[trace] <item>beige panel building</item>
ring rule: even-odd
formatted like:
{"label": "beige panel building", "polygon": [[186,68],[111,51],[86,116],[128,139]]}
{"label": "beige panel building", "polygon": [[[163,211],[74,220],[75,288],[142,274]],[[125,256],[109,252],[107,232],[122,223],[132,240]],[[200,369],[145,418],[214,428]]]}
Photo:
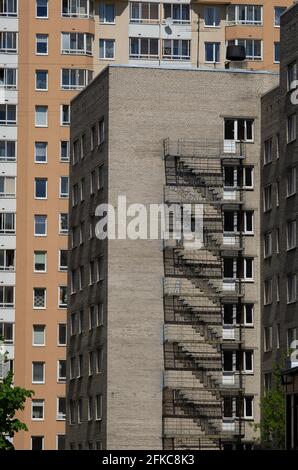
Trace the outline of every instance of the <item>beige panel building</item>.
{"label": "beige panel building", "polygon": [[70,99],[90,81],[92,77],[110,63],[135,65],[220,68],[225,65],[225,51],[228,40],[245,45],[249,60],[243,67],[261,69],[275,69],[278,58],[279,26],[280,12],[292,1],[252,2],[194,2],[184,1],[146,2],[71,0],[11,0],[0,3],[0,101],[1,113],[0,117],[1,215],[1,257],[0,276],[1,282],[0,325],[17,384],[36,390],[34,400],[28,404],[23,416],[29,428],[29,433],[20,433],[14,441],[17,449],[51,449],[64,447],[65,395],[65,349],[67,242],[68,220],[67,215]]}

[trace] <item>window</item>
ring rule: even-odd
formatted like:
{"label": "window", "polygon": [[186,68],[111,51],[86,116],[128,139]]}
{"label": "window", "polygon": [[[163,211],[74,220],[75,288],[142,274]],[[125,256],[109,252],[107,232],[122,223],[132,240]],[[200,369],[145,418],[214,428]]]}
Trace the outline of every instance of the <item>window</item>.
{"label": "window", "polygon": [[292,167],[288,170],[287,175],[287,197],[289,197],[295,194],[296,192],[296,167]]}
{"label": "window", "polygon": [[0,197],[5,198],[15,198],[16,194],[16,179],[15,177],[7,176],[0,176]]}
{"label": "window", "polygon": [[253,211],[245,211],[244,214],[244,233],[247,234],[252,234],[254,233],[253,220]]}
{"label": "window", "polygon": [[104,119],[101,119],[98,124],[98,144],[100,145],[104,142],[105,138],[105,124]]}
{"label": "window", "polygon": [[89,376],[93,375],[95,372],[94,356],[94,352],[92,351],[90,352],[89,353]]}
{"label": "window", "polygon": [[264,188],[264,212],[268,211],[272,209],[272,185],[268,185],[268,186]]}
{"label": "window", "polygon": [[76,334],[77,330],[77,315],[76,313],[72,313],[70,319],[70,332],[72,336]]}
{"label": "window", "polygon": [[276,348],[279,349],[280,349],[280,325],[278,322],[276,325]]}
{"label": "window", "polygon": [[82,421],[82,417],[83,405],[82,399],[79,399],[78,402],[77,417],[78,415],[78,423],[79,425]]}
{"label": "window", "polygon": [[[244,258],[244,279],[247,280],[253,280],[253,258]],[[241,272],[240,273],[241,275]]]}
{"label": "window", "polygon": [[290,303],[296,302],[296,275],[288,275],[287,280],[287,301],[288,305]]}
{"label": "window", "polygon": [[245,326],[252,326],[253,324],[253,315],[254,305],[252,304],[244,304],[243,314],[244,318],[243,321]]}
{"label": "window", "polygon": [[36,17],[39,18],[48,18],[48,0],[36,0]]}
{"label": "window", "polygon": [[41,91],[47,91],[48,89],[48,71],[46,70],[36,70],[35,77],[35,86],[36,90]]}
{"label": "window", "polygon": [[44,407],[45,405],[44,400],[34,399],[32,399],[32,415],[31,413],[32,420],[35,420],[40,421],[44,420]]}
{"label": "window", "polygon": [[15,68],[0,68],[0,89],[2,88],[10,90],[15,90],[17,87],[17,69]]}
{"label": "window", "polygon": [[17,123],[16,110],[16,105],[0,104],[0,125],[14,125]]}
{"label": "window", "polygon": [[16,17],[18,13],[17,7],[18,9],[18,0],[1,0],[0,5],[0,16],[3,16]]}
{"label": "window", "polygon": [[15,213],[5,213],[1,212],[0,215],[0,234],[15,234]]}
{"label": "window", "polygon": [[251,119],[225,119],[224,124],[224,139],[229,140],[249,142],[253,142],[254,138],[254,121]]}
{"label": "window", "polygon": [[272,162],[272,139],[268,139],[264,144],[264,163],[265,165]]}
{"label": "window", "polygon": [[81,69],[62,69],[61,76],[61,88],[64,90],[78,90],[82,89],[89,84],[92,79],[93,72],[89,70]]}
{"label": "window", "polygon": [[102,59],[114,59],[115,57],[115,40],[113,39],[100,39],[99,42],[99,58]]}
{"label": "window", "polygon": [[159,40],[155,38],[130,38],[130,52],[129,57],[132,59],[157,59],[159,56]]}
{"label": "window", "polygon": [[[136,2],[132,1],[134,2],[130,2],[130,23],[159,23],[159,6],[157,3],[141,2]],[[170,17],[171,12],[168,16],[163,16],[166,18]]]}
{"label": "window", "polygon": [[62,16],[65,17],[74,17],[85,18],[92,17],[94,13],[94,4],[93,0],[62,0]]}
{"label": "window", "polygon": [[70,361],[70,378],[71,380],[75,378],[76,376],[76,359],[75,357],[71,357],[69,363]]}
{"label": "window", "polygon": [[63,126],[70,125],[70,105],[61,105],[61,125]]}
{"label": "window", "polygon": [[100,2],[99,7],[99,19],[100,23],[104,23],[113,24],[115,23],[115,5],[111,3]]}
{"label": "window", "polygon": [[70,400],[69,403],[69,423],[70,425],[75,424],[75,402],[72,400]]}
{"label": "window", "polygon": [[46,199],[47,197],[47,179],[45,178],[35,178],[35,198],[38,199]]}
{"label": "window", "polygon": [[64,397],[58,397],[57,400],[57,420],[65,420],[66,416],[66,398]]}
{"label": "window", "polygon": [[14,324],[10,322],[0,322],[0,334],[1,338],[5,345],[14,343]]}
{"label": "window", "polygon": [[95,419],[97,420],[101,420],[102,418],[102,396],[103,395],[99,394],[95,396]]}
{"label": "window", "polygon": [[292,328],[289,328],[287,331],[287,346],[289,350],[295,350],[296,348],[296,342],[298,338],[297,329],[296,327]]}
{"label": "window", "polygon": [[59,286],[59,302],[58,304],[59,308],[67,308],[67,286]]}
{"label": "window", "polygon": [[247,373],[249,374],[253,373],[253,351],[249,350],[241,351],[235,351],[223,350],[223,370],[227,372],[231,372],[240,371],[240,369],[243,373]]}
{"label": "window", "polygon": [[82,134],[81,139],[81,158],[83,159],[86,155],[87,154],[87,150],[86,145],[87,145],[86,140],[86,134]]}
{"label": "window", "polygon": [[[253,189],[253,172],[254,168],[252,166],[248,166],[243,168],[243,173],[242,184],[244,189]],[[240,187],[241,185],[241,179],[240,181]]]}
{"label": "window", "polygon": [[56,450],[60,451],[64,451],[66,448],[65,435],[59,434],[58,433],[56,440],[57,438],[56,445]]}
{"label": "window", "polygon": [[72,204],[73,206],[77,205],[80,201],[80,195],[79,186],[80,185],[76,184],[73,186],[72,193]]}
{"label": "window", "polygon": [[57,378],[58,382],[65,382],[66,380],[66,360],[59,360],[57,364]]}
{"label": "window", "polygon": [[6,250],[0,249],[0,271],[14,271],[15,269],[15,250]]}
{"label": "window", "polygon": [[271,256],[272,254],[272,232],[266,232],[264,235],[264,258],[267,258]]}
{"label": "window", "polygon": [[91,421],[93,418],[93,399],[92,397],[88,397],[88,421]]}
{"label": "window", "polygon": [[92,55],[92,46],[93,36],[88,33],[75,33],[63,32],[61,35],[61,54],[82,55]]}
{"label": "window", "polygon": [[205,42],[205,62],[220,62],[220,43],[216,42]]}
{"label": "window", "polygon": [[15,162],[16,160],[16,142],[14,141],[4,140],[0,140],[0,162]]}
{"label": "window", "polygon": [[83,332],[84,328],[84,312],[82,309],[79,313],[78,329],[78,333],[81,334]]}
{"label": "window", "polygon": [[276,253],[279,254],[280,248],[280,237],[279,228],[277,228],[276,231]]}
{"label": "window", "polygon": [[83,355],[79,355],[78,358],[77,376],[77,378],[80,378],[82,376],[83,368]]}
{"label": "window", "polygon": [[35,287],[33,290],[33,305],[34,309],[45,309],[46,307],[46,288],[40,287]]}
{"label": "window", "polygon": [[47,155],[48,143],[46,142],[35,142],[35,163],[47,163]]}
{"label": "window", "polygon": [[274,42],[274,62],[276,63],[280,63],[280,42]]}
{"label": "window", "polygon": [[262,40],[258,39],[236,39],[234,40],[230,40],[228,41],[228,45],[237,45],[244,46],[245,48],[246,55],[246,59],[254,61],[258,61],[263,59],[262,54]]}
{"label": "window", "polygon": [[66,324],[64,323],[59,323],[58,326],[58,346],[66,346],[67,336],[67,331]]}
{"label": "window", "polygon": [[270,326],[264,328],[264,351],[266,352],[271,351],[273,346],[272,341],[272,330],[273,330],[272,326]]}
{"label": "window", "polygon": [[59,197],[62,198],[68,198],[69,194],[69,178],[66,176],[62,176],[64,177],[60,177],[59,193]]}
{"label": "window", "polygon": [[205,27],[216,27],[220,25],[220,11],[219,7],[205,7],[204,10],[204,23]]}
{"label": "window", "polygon": [[287,222],[287,250],[292,250],[290,249],[296,248],[296,220],[291,220]]}
{"label": "window", "polygon": [[63,162],[69,162],[69,141],[60,141],[60,161]]}
{"label": "window", "polygon": [[96,275],[97,281],[102,281],[104,278],[104,258],[105,257],[101,256],[97,258],[97,271]]}
{"label": "window", "polygon": [[225,419],[236,418],[253,419],[253,396],[247,396],[242,398],[238,397],[226,396],[223,400],[223,418]]}
{"label": "window", "polygon": [[45,363],[43,362],[33,362],[32,365],[32,383],[45,383]]}
{"label": "window", "polygon": [[[170,18],[174,24],[182,24],[189,23],[190,21],[190,5],[182,4],[177,4],[165,3],[163,4],[164,10],[164,19]],[[157,11],[157,15],[156,19],[158,19],[158,13]]]}
{"label": "window", "polygon": [[90,305],[89,312],[89,328],[90,330],[96,327],[96,312],[97,306],[93,306],[95,305],[91,306]]}
{"label": "window", "polygon": [[297,72],[297,62],[295,61],[287,65],[287,83],[288,91],[293,89],[296,88]]}
{"label": "window", "polygon": [[33,325],[33,346],[45,346],[45,325]]}
{"label": "window", "polygon": [[36,54],[39,55],[47,55],[48,53],[48,35],[46,34],[36,34]]}
{"label": "window", "polygon": [[[93,150],[95,148],[96,144],[96,128],[97,127],[93,126],[91,128],[91,135],[90,133],[91,139],[91,150]],[[79,141],[75,141],[74,144],[74,162],[77,162],[79,158],[80,153],[79,155],[80,150],[81,149],[77,148],[76,143],[77,142]]]}
{"label": "window", "polygon": [[227,20],[228,24],[233,24],[254,25],[260,25],[263,23],[262,14],[262,6],[256,5],[229,5],[227,9]]}
{"label": "window", "polygon": [[44,436],[31,436],[31,450],[38,451],[43,450],[44,448]]}
{"label": "window", "polygon": [[48,125],[48,107],[46,106],[36,106],[35,109],[35,126],[38,127],[47,127]]}
{"label": "window", "polygon": [[14,308],[14,286],[0,286],[0,308]]}
{"label": "window", "polygon": [[280,277],[278,274],[276,277],[276,301],[279,302],[280,300]]}
{"label": "window", "polygon": [[103,352],[102,348],[98,349],[97,348],[96,355],[96,370],[95,368],[96,373],[100,373],[102,370],[103,356]]}
{"label": "window", "polygon": [[176,39],[164,39],[163,42],[163,59],[169,60],[190,60],[190,41],[188,40]]}
{"label": "window", "polygon": [[68,232],[68,213],[60,213],[59,216],[59,233],[62,234],[67,234]]}
{"label": "window", "polygon": [[280,18],[282,14],[287,8],[288,7],[274,7],[274,26],[280,27]]}
{"label": "window", "polygon": [[295,140],[296,140],[296,114],[291,114],[293,115],[288,116],[287,121],[287,143],[289,143]]}
{"label": "window", "polygon": [[68,250],[59,250],[59,270],[62,271],[67,271],[68,265]]}
{"label": "window", "polygon": [[15,32],[1,31],[0,34],[0,53],[16,54],[17,52],[17,33]]}
{"label": "window", "polygon": [[[78,139],[76,139],[73,144],[73,165],[77,163],[80,160],[81,156],[81,150],[80,140]],[[91,132],[91,150],[93,149],[95,144],[93,138],[93,136],[92,127]]]}
{"label": "window", "polygon": [[268,305],[272,303],[272,279],[268,279],[264,281],[264,305]]}

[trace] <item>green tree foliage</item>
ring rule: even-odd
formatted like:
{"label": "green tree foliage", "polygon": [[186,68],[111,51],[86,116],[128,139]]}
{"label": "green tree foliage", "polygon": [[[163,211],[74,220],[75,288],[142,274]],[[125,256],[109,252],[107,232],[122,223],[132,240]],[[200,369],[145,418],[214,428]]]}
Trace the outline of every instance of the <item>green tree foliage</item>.
{"label": "green tree foliage", "polygon": [[16,412],[24,409],[25,402],[27,398],[31,398],[34,392],[20,387],[13,387],[13,374],[10,372],[0,385],[0,450],[13,450],[14,448],[12,444],[8,439],[8,437],[12,438],[16,432],[23,430],[27,431],[27,426],[15,417]]}

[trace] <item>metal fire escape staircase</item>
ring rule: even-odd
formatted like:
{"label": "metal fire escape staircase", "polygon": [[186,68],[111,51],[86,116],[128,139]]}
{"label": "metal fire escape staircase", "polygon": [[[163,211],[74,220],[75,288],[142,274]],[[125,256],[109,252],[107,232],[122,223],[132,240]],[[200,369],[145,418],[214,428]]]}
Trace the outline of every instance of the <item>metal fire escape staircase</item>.
{"label": "metal fire escape staircase", "polygon": [[[163,394],[163,440],[165,449],[221,449],[221,442],[240,441],[244,434],[244,423],[241,417],[225,426],[223,424],[223,396],[242,396],[244,383],[241,372],[231,380],[224,380],[222,353],[223,347],[242,348],[244,336],[238,329],[237,337],[227,341],[223,340],[223,323],[222,312],[224,300],[235,301],[241,304],[244,291],[240,281],[236,283],[234,291],[225,292],[223,288],[223,222],[222,209],[224,204],[223,163],[225,157],[235,160],[235,156],[224,156],[219,142],[180,141],[173,143],[166,139],[164,143],[164,155],[166,182],[164,197],[166,204],[203,204],[203,248],[194,250],[187,248],[183,240],[164,240],[164,383]],[[242,256],[241,249],[237,249],[233,256]],[[237,200],[231,204],[238,204]]]}

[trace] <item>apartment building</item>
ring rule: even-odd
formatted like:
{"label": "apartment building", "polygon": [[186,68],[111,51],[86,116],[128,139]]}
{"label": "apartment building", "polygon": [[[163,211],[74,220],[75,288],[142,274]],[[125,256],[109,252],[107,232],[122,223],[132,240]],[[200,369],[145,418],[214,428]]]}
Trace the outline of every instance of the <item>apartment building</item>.
{"label": "apartment building", "polygon": [[248,68],[275,69],[278,58],[279,28],[280,14],[292,1],[268,2],[206,2],[146,2],[75,0],[0,0],[0,167],[1,226],[0,273],[0,329],[17,384],[35,390],[35,398],[28,405],[22,417],[29,427],[29,433],[20,433],[14,441],[17,449],[47,449],[62,448],[64,443],[65,399],[65,364],[67,285],[66,275],[67,265],[69,128],[71,98],[89,83],[93,76],[110,63],[172,66],[176,67],[223,67],[225,63],[225,46],[234,42],[246,45]]}
{"label": "apartment building", "polygon": [[262,144],[263,166],[262,173],[263,207],[262,216],[263,262],[262,270],[263,284],[262,334],[263,338],[262,373],[262,381],[265,393],[274,386],[274,370],[277,363],[285,370],[285,378],[287,398],[287,449],[293,449],[298,447],[297,412],[298,401],[297,372],[298,361],[296,352],[298,343],[297,294],[297,271],[298,267],[297,248],[297,224],[296,219],[298,210],[297,191],[297,123],[297,81],[298,54],[297,39],[298,5],[296,4],[282,16],[280,80],[279,86],[262,98]]}
{"label": "apartment building", "polygon": [[[257,435],[250,424],[259,422],[260,376],[260,220],[259,201],[261,125],[261,95],[277,84],[279,75],[267,72],[200,70],[179,70],[142,67],[110,66],[72,101],[70,188],[70,240],[67,393],[67,449],[218,449],[251,448]],[[118,195],[126,195],[127,204],[143,204],[147,210],[152,203],[202,205],[204,217],[204,246],[192,251],[184,240],[136,239],[122,238],[99,240],[96,207],[102,203],[111,204],[120,211],[116,219],[116,234],[122,217]]]}

